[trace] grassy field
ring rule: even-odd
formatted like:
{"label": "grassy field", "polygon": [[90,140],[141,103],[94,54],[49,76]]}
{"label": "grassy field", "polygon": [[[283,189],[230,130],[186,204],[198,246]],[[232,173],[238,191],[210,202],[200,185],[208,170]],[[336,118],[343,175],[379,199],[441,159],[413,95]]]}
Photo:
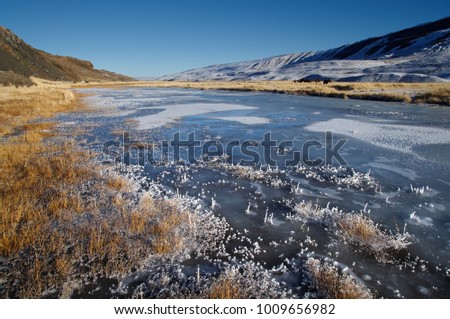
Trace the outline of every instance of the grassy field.
{"label": "grassy field", "polygon": [[71,86],[76,87],[142,87],[165,88],[188,88],[206,90],[218,90],[253,91],[315,96],[386,101],[413,103],[434,104],[450,106],[450,83],[357,83],[332,82],[326,85],[320,82],[298,83],[291,81],[214,81],[194,82],[172,81],[139,81],[135,82],[130,82],[78,83]]}

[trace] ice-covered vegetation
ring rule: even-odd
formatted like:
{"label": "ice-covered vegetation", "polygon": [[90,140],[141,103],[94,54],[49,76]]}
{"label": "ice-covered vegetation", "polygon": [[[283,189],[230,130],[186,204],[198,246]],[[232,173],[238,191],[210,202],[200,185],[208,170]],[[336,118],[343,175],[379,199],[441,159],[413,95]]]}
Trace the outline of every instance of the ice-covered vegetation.
{"label": "ice-covered vegetation", "polygon": [[289,220],[318,223],[327,227],[327,229],[349,243],[357,245],[370,251],[381,262],[393,262],[392,255],[399,251],[406,249],[411,243],[411,235],[406,232],[394,234],[391,234],[384,230],[369,217],[369,212],[365,208],[359,212],[345,212],[337,207],[330,208],[329,204],[325,207],[321,207],[317,204],[303,201],[294,205],[288,201],[287,204],[293,207],[293,213],[288,215]]}
{"label": "ice-covered vegetation", "polygon": [[309,258],[306,263],[306,268],[310,274],[314,286],[317,290],[319,297],[334,299],[369,299],[373,298],[373,295],[367,287],[358,279],[346,271],[346,269],[341,269],[335,264],[328,261],[324,261],[314,258]]}
{"label": "ice-covered vegetation", "polygon": [[198,267],[192,274],[185,273],[181,267],[176,265],[163,265],[155,267],[144,279],[140,279],[141,283],[137,285],[133,285],[129,283],[121,285],[115,293],[119,296],[129,296],[133,298],[200,298],[223,299],[266,298],[285,298],[289,297],[288,292],[280,286],[278,282],[274,280],[270,272],[254,262],[245,262],[238,264],[231,265],[224,264],[222,270],[218,269],[219,275],[211,273],[202,273]]}

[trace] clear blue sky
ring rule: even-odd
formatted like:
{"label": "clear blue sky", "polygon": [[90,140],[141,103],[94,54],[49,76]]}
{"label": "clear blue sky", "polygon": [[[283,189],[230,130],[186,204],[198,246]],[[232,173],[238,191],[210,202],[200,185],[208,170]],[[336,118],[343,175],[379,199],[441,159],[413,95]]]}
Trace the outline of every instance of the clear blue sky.
{"label": "clear blue sky", "polygon": [[148,0],[108,1],[65,0],[53,1],[0,0],[0,25],[4,25],[34,47],[59,55],[69,55],[92,61],[96,67],[134,76],[149,76],[162,75],[206,65],[253,59],[288,53],[331,48],[441,18],[450,15],[450,0],[406,1],[381,1],[275,0],[241,1],[231,0],[214,1],[200,0],[177,0],[155,1]]}

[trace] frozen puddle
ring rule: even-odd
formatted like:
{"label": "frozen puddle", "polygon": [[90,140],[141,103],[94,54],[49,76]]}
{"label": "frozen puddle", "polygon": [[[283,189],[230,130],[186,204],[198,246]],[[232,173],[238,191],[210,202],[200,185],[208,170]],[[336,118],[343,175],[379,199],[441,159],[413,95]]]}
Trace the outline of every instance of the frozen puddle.
{"label": "frozen puddle", "polygon": [[331,120],[315,123],[304,128],[309,131],[316,132],[332,131],[334,133],[343,135],[359,139],[374,145],[384,147],[393,150],[403,151],[401,152],[415,154],[413,150],[415,146],[434,144],[450,144],[450,130],[432,127],[416,126],[392,124],[386,121],[372,122],[367,122],[351,119],[336,118]]}
{"label": "frozen puddle", "polygon": [[[139,122],[138,129],[143,130],[151,129],[163,126],[175,122],[175,121],[187,116],[197,115],[216,112],[243,110],[253,110],[257,107],[236,104],[216,103],[193,103],[189,104],[179,104],[158,106],[158,108],[164,108],[164,110],[156,114],[153,114],[136,118]],[[240,116],[235,118],[241,118]]]}

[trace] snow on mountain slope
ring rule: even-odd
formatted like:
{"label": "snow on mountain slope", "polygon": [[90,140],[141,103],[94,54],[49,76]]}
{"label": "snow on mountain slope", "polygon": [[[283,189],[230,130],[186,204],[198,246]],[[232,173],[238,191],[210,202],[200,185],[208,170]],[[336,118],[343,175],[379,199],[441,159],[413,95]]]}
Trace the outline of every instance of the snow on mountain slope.
{"label": "snow on mountain slope", "polygon": [[188,80],[192,81],[207,80],[291,80],[305,78],[327,78],[344,81],[376,81],[399,82],[433,82],[450,81],[450,17],[439,20],[382,36],[368,39],[329,50],[304,52],[284,55],[256,60],[207,66],[161,77],[160,80]]}

